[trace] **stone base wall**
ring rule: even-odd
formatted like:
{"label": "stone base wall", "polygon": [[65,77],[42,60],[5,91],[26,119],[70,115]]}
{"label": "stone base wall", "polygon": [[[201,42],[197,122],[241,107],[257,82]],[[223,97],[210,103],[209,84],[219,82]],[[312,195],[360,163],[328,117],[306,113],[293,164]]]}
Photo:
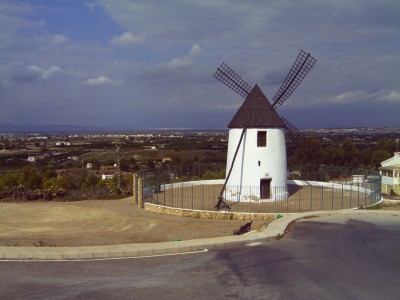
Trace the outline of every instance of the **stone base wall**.
{"label": "stone base wall", "polygon": [[194,210],[177,208],[173,208],[149,203],[145,203],[144,209],[151,212],[162,214],[179,216],[196,218],[211,219],[241,220],[274,220],[278,218],[278,213],[244,213],[236,212],[214,211],[210,211]]}

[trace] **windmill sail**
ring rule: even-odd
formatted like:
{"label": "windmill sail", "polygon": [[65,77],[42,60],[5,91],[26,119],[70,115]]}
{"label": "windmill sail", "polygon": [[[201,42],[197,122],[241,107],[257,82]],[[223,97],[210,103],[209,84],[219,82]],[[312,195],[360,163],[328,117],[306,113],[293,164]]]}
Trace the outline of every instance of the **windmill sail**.
{"label": "windmill sail", "polygon": [[285,125],[285,133],[289,139],[293,142],[298,142],[305,138],[304,134],[286,119],[283,117],[281,117],[281,119]]}
{"label": "windmill sail", "polygon": [[244,80],[231,69],[224,63],[221,64],[221,65],[213,76],[221,82],[239,94],[243,97],[244,97],[245,99],[252,89]]}
{"label": "windmill sail", "polygon": [[301,82],[305,77],[310,70],[312,68],[316,61],[308,52],[308,54],[302,50],[301,50],[296,59],[292,67],[285,80],[272,100],[273,103],[272,106],[275,107],[279,104],[280,105],[284,103],[287,99],[294,91]]}
{"label": "windmill sail", "polygon": [[[272,100],[272,110],[275,111],[276,106],[284,103],[294,91],[312,68],[316,61],[310,54],[301,50],[286,78]],[[227,86],[245,98],[247,98],[253,89],[243,79],[224,63],[222,63],[213,76]],[[285,134],[291,141],[296,142],[304,138],[304,135],[292,124],[284,118],[277,115],[273,118],[279,120],[274,127],[280,127],[282,123],[285,128]],[[244,123],[247,121],[252,120],[257,118],[257,112],[254,112],[252,116],[247,112],[245,117],[241,116],[235,116],[228,127],[231,127],[233,123],[237,124],[238,122],[242,125],[239,127],[250,127]],[[262,122],[262,118],[258,123]]]}

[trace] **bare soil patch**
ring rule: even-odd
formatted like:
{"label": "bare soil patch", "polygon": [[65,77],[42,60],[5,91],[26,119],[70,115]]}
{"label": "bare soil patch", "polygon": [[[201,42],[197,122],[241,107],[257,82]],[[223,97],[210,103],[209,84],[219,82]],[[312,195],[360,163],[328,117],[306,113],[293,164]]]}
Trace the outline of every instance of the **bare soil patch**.
{"label": "bare soil patch", "polygon": [[[129,198],[114,200],[88,200],[73,202],[46,202],[0,203],[0,246],[31,246],[35,245],[58,246],[82,246],[161,242],[215,237],[232,235],[233,231],[246,223],[248,221],[236,220],[216,220],[198,219],[164,215],[151,213],[137,207],[130,196]],[[252,230],[260,228],[269,222],[254,220]]]}

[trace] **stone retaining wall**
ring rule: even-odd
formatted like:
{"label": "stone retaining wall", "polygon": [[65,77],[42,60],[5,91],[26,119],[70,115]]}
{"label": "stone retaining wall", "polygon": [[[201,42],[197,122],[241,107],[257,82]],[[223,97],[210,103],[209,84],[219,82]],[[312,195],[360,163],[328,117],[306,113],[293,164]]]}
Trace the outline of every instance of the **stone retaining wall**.
{"label": "stone retaining wall", "polygon": [[274,220],[278,218],[278,214],[274,213],[245,213],[235,212],[213,211],[209,211],[195,210],[176,208],[168,207],[149,203],[145,203],[144,208],[146,210],[156,213],[179,216],[196,218],[213,219],[239,220]]}

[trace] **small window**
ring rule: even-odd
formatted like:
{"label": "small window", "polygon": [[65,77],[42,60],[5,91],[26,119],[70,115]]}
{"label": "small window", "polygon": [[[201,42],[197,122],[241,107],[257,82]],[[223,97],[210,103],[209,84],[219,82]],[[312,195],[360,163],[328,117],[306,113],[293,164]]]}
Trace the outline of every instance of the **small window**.
{"label": "small window", "polygon": [[267,131],[258,131],[257,134],[257,147],[266,147],[267,145]]}

